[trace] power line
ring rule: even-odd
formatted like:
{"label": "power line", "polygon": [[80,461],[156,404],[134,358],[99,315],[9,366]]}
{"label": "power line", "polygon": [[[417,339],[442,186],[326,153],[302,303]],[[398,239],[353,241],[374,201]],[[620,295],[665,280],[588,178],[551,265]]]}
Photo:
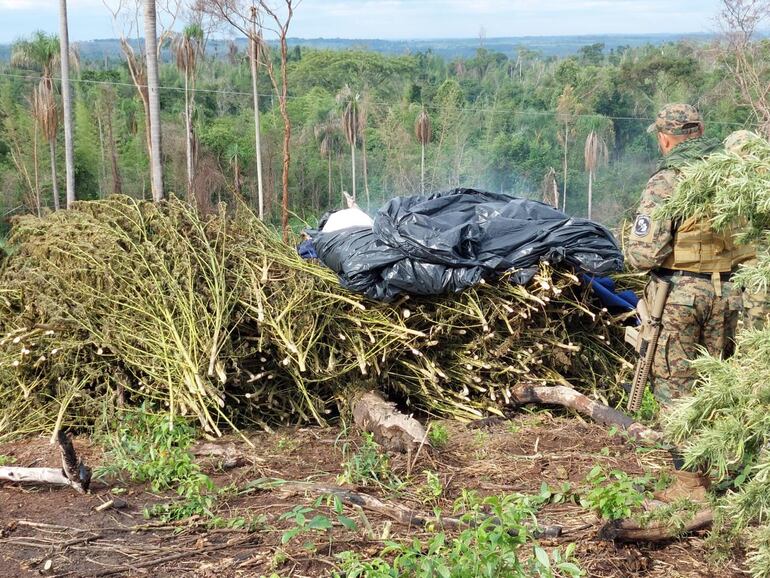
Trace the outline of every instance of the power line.
{"label": "power line", "polygon": [[[558,114],[557,111],[541,111],[508,109],[501,107],[470,106],[472,111],[527,116],[550,116]],[[655,119],[651,117],[617,116],[609,116],[596,113],[588,114],[582,113],[568,115],[573,118],[603,118],[613,120],[650,122]],[[188,88],[189,91],[204,94],[213,94],[252,97],[252,93],[240,91],[196,88]],[[78,82],[83,84],[117,86],[123,87],[136,88],[136,84],[125,82],[84,79],[70,79],[70,82]],[[0,77],[14,78],[22,80],[33,81],[40,80],[39,76],[16,74],[5,72],[0,72]],[[757,126],[756,123],[747,123],[716,121],[709,120],[707,124],[738,127]],[[184,92],[185,87],[169,86],[159,86],[158,90]],[[436,104],[429,104],[424,106],[435,111],[448,110],[450,107],[443,107]],[[370,101],[371,104],[384,108],[391,107],[392,103]],[[273,93],[261,94],[257,96],[274,98]],[[301,99],[303,96],[287,95],[288,99]],[[52,77],[56,81],[60,81],[60,77]],[[147,85],[141,85],[144,89]]]}

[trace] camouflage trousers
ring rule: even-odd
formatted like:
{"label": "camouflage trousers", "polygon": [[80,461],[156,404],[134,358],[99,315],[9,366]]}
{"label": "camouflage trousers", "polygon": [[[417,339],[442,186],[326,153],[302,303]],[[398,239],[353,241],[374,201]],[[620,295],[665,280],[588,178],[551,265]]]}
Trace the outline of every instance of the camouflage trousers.
{"label": "camouflage trousers", "polygon": [[755,292],[745,291],[743,295],[743,322],[745,328],[761,329],[766,325],[770,314],[770,296],[767,291]]}
{"label": "camouflage trousers", "polygon": [[[690,363],[704,349],[714,356],[727,357],[733,353],[735,334],[741,307],[741,296],[730,281],[721,283],[721,294],[717,294],[715,284],[709,279],[680,276],[672,276],[672,287],[664,311],[661,331],[652,372],[655,396],[665,408],[673,399],[689,395],[697,376]],[[644,297],[649,303],[649,286]]]}

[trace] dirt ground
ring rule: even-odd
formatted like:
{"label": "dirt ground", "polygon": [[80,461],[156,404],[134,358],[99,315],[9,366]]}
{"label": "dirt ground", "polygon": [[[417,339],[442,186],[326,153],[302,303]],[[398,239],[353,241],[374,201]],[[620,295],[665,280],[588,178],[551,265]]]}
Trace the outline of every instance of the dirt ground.
{"label": "dirt ground", "polygon": [[[231,491],[218,507],[219,528],[202,518],[167,524],[143,517],[143,508],[167,499],[142,486],[112,480],[94,483],[91,494],[80,495],[70,488],[41,488],[0,485],[0,577],[63,576],[79,577],[132,576],[217,578],[274,576],[299,578],[331,575],[335,568],[335,554],[350,549],[371,557],[380,554],[384,535],[392,539],[428,538],[431,532],[425,528],[405,527],[384,514],[345,507],[345,515],[358,522],[354,531],[336,524],[329,535],[314,534],[281,544],[282,534],[292,523],[280,517],[299,505],[313,506],[318,495],[261,488],[250,492]],[[574,488],[585,484],[586,475],[596,463],[632,474],[658,474],[670,466],[670,457],[663,450],[641,450],[622,436],[574,417],[557,417],[541,410],[474,428],[454,422],[442,422],[449,434],[447,444],[440,450],[423,450],[416,456],[392,456],[391,468],[406,484],[395,492],[371,486],[352,488],[429,515],[435,504],[447,513],[463,489],[475,489],[482,495],[518,492],[538,495],[543,482],[557,488],[568,481]],[[602,522],[579,505],[568,501],[543,507],[538,516],[538,524],[562,526],[560,538],[539,540],[547,548],[576,543],[575,559],[589,576],[598,578],[744,576],[737,561],[717,567],[712,565],[701,534],[660,545],[616,545],[596,538]],[[228,469],[217,472],[210,458],[206,467],[219,487],[243,488],[256,479],[275,478],[337,485],[343,462],[342,446],[360,442],[359,435],[334,428],[298,428],[247,435],[254,448],[236,436],[216,443],[235,452]],[[58,466],[58,450],[44,438],[0,445],[0,455],[10,458],[15,466]],[[95,467],[103,459],[100,450],[79,437],[74,444],[88,464]],[[441,482],[442,494],[429,505],[425,499],[426,471],[435,472]],[[115,495],[127,504],[121,509],[94,510]],[[247,527],[230,527],[221,520],[242,518]]]}

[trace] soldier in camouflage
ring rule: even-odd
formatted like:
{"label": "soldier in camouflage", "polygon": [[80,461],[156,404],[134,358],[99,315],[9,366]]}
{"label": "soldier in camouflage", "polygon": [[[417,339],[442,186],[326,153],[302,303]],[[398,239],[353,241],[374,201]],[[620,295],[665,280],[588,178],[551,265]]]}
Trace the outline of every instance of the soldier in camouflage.
{"label": "soldier in camouflage", "polygon": [[[770,317],[770,297],[767,290],[763,290],[755,292],[746,290],[743,294],[742,298],[743,304],[743,316],[744,326],[759,329],[764,327]],[[746,154],[744,149],[745,145],[751,142],[763,139],[759,135],[747,130],[740,130],[732,133],[725,139],[724,146],[726,151],[740,155]],[[746,265],[753,265],[755,261],[747,261]]]}
{"label": "soldier in camouflage", "polygon": [[655,133],[663,157],[656,172],[648,181],[630,234],[625,244],[626,260],[631,266],[666,279],[672,284],[662,320],[662,327],[652,373],[655,394],[664,411],[672,400],[690,394],[696,376],[689,362],[698,355],[700,346],[715,356],[730,355],[741,303],[740,296],[729,279],[736,266],[754,256],[750,248],[736,246],[732,240],[734,230],[722,234],[714,232],[707,222],[691,218],[679,223],[655,217],[656,209],[674,193],[682,166],[704,158],[722,147],[720,142],[703,137],[704,126],[701,116],[695,108],[686,104],[669,104],[661,110],[647,132]]}

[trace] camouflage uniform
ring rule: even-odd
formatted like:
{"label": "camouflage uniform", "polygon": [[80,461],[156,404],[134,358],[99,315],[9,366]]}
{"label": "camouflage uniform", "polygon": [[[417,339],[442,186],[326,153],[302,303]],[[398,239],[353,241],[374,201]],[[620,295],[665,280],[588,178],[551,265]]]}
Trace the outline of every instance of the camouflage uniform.
{"label": "camouflage uniform", "polygon": [[[744,291],[742,300],[743,302],[743,316],[744,326],[757,329],[763,328],[765,324],[770,316],[770,297],[767,290],[755,292]],[[762,138],[751,131],[743,130],[732,132],[724,141],[725,150],[741,155],[745,144]],[[752,262],[746,262],[749,266],[755,264]]]}
{"label": "camouflage uniform", "polygon": [[[727,275],[712,277],[707,273],[685,273],[681,270],[660,270],[672,259],[679,223],[654,217],[655,210],[673,194],[678,180],[679,168],[685,164],[705,157],[718,147],[704,138],[691,138],[675,146],[661,162],[659,169],[649,180],[643,193],[633,228],[625,245],[627,261],[633,268],[661,273],[673,283],[662,318],[662,328],[652,372],[655,394],[665,407],[671,400],[689,394],[696,376],[688,362],[698,356],[701,347],[718,356],[730,354],[740,307],[740,299]],[[697,135],[703,127],[700,114],[690,105],[669,105],[660,112],[648,131],[660,131],[670,135]],[[645,297],[650,303],[650,295],[646,293]]]}

